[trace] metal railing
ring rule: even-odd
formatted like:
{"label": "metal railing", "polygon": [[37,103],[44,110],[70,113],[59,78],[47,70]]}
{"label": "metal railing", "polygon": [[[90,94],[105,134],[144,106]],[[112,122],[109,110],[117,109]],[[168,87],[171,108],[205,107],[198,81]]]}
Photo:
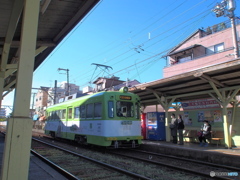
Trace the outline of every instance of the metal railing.
{"label": "metal railing", "polygon": [[214,55],[220,53],[225,52],[231,50],[235,49],[233,48],[235,47],[228,47],[230,48],[225,48],[221,51],[215,52],[208,54],[206,54],[195,57],[192,59],[188,61],[182,62],[177,62],[172,64],[168,64],[166,67],[174,66],[175,65],[184,63],[188,62],[202,58],[203,58]]}
{"label": "metal railing", "polygon": [[[202,31],[201,37],[205,37],[212,34],[222,31],[228,28],[231,28],[231,21],[229,20],[227,21],[225,21],[221,23],[213,25],[214,26],[210,26],[206,28],[203,28]],[[235,24],[238,25],[240,24],[240,19],[239,17],[235,17]]]}

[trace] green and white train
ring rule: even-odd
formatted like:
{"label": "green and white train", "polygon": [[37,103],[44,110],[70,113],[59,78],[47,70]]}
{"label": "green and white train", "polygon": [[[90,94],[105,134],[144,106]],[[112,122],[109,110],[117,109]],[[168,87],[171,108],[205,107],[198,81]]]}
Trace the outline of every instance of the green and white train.
{"label": "green and white train", "polygon": [[48,116],[45,127],[45,134],[49,134],[53,137],[74,140],[80,143],[97,145],[102,146],[112,146],[115,148],[129,146],[134,148],[141,144],[141,138],[142,140],[141,131],[140,108],[140,100],[138,96],[129,92],[127,87],[123,87],[118,91],[104,91],[60,103],[47,108],[47,114]]}

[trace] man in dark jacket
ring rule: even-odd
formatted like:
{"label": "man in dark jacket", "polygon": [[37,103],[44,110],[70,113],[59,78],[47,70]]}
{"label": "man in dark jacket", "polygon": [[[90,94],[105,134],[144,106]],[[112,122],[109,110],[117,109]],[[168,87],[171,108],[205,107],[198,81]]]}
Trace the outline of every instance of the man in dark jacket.
{"label": "man in dark jacket", "polygon": [[184,122],[181,115],[178,115],[178,120],[177,118],[178,123],[178,127],[179,141],[179,145],[183,145],[184,144],[183,141],[183,134],[184,126]]}

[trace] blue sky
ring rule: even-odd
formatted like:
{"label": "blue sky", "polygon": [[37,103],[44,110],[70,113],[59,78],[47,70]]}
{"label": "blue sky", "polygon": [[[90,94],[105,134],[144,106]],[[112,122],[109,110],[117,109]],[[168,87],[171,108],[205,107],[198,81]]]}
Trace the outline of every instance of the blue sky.
{"label": "blue sky", "polygon": [[[94,81],[99,76],[116,76],[123,80],[129,79],[132,80],[136,79],[142,83],[156,80],[162,78],[162,70],[166,65],[166,61],[163,57],[167,52],[194,32],[199,28],[206,28],[215,24],[228,20],[227,16],[217,18],[211,10],[220,0],[170,0],[166,1],[160,0],[103,0],[97,5],[89,15],[88,14],[49,56],[39,67],[34,73],[32,87],[48,86],[53,88],[55,79],[59,82],[66,81],[67,77],[66,74],[61,74],[56,70],[59,68],[69,69],[70,79],[70,83],[74,83],[80,86],[80,89],[88,85],[90,81]],[[95,71],[95,66],[90,64],[95,63],[111,66],[114,70],[109,70],[108,73],[104,73],[98,69]],[[12,92],[9,96],[5,97],[2,104],[8,104],[12,102],[13,94]],[[240,0],[236,0],[237,5],[236,16],[239,16],[239,8]]]}

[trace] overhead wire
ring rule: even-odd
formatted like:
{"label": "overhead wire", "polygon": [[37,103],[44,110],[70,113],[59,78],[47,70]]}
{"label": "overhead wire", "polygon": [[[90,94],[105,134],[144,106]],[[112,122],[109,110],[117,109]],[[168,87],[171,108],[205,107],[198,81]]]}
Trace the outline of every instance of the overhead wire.
{"label": "overhead wire", "polygon": [[[126,53],[123,53],[111,59],[112,60],[113,60],[119,57],[124,54]],[[127,52],[129,52],[128,50]],[[155,44],[156,44],[156,43],[155,42]]]}
{"label": "overhead wire", "polygon": [[[181,4],[181,5],[185,3],[187,0],[182,3]],[[180,7],[180,5],[175,8],[175,9]],[[170,14],[168,13],[170,12],[166,13],[166,15]],[[114,59],[116,58],[112,58],[110,61],[113,59]],[[176,2],[175,0],[174,2]],[[131,49],[130,50],[131,52]],[[125,54],[125,53],[124,52],[124,54]],[[109,62],[109,61],[108,60],[108,62]],[[80,76],[80,75],[79,74],[79,76]]]}
{"label": "overhead wire", "polygon": [[74,33],[80,26],[83,22],[84,21],[93,13],[102,2],[104,0],[100,0],[93,8],[94,9],[91,9],[89,13],[85,16],[84,17],[72,31],[64,38],[56,48],[56,49],[53,50],[41,64],[34,72],[33,75],[37,73],[50,59],[62,46]]}
{"label": "overhead wire", "polygon": [[[128,50],[128,51],[121,54],[115,57],[108,61],[109,63],[112,59],[113,60],[123,55],[123,54],[127,54],[126,53],[131,51],[132,50]],[[114,63],[113,65],[115,65],[122,61],[124,59],[122,59],[119,61]],[[172,28],[170,29],[174,29],[179,26],[177,25]],[[136,54],[134,53],[131,55],[127,57],[131,57]],[[169,31],[166,30],[165,32],[161,33],[161,35]],[[202,13],[200,13],[195,16],[194,17],[198,16]],[[182,23],[183,24],[189,21],[189,20],[186,21]],[[179,30],[177,30],[173,33],[179,32]],[[165,37],[166,38],[172,35],[171,33],[169,36]],[[190,26],[185,26],[186,28]],[[155,43],[153,44],[151,45],[153,45],[157,44]],[[192,19],[194,18],[190,18],[190,20]],[[149,45],[148,47],[150,47]],[[127,59],[126,57],[125,59]],[[81,76],[80,74],[79,76]]]}

